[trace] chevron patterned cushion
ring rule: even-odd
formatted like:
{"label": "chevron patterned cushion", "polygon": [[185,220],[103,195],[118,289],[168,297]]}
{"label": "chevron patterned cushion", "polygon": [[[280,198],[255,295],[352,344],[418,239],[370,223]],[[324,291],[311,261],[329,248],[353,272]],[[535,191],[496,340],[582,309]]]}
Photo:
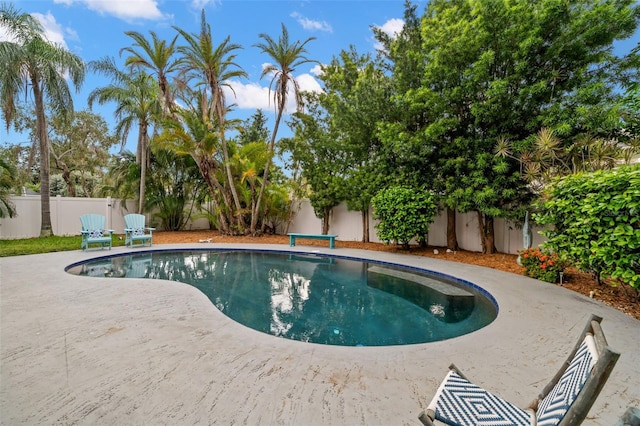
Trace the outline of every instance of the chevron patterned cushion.
{"label": "chevron patterned cushion", "polygon": [[444,379],[428,408],[435,412],[436,419],[451,425],[468,426],[507,426],[530,425],[532,416],[529,412],[523,410],[488,392],[459,376],[455,371],[451,370]]}
{"label": "chevron patterned cushion", "polygon": [[538,426],[553,426],[559,423],[575,400],[586,381],[593,367],[597,361],[597,352],[593,336],[587,334],[570,364],[567,368],[558,382],[545,398],[540,403],[536,414]]}

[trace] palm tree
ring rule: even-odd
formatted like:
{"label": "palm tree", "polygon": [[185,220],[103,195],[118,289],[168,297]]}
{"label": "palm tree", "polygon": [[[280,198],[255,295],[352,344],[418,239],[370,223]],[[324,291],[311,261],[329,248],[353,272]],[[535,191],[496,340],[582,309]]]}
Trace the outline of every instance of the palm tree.
{"label": "palm tree", "polygon": [[140,166],[140,175],[138,207],[138,213],[142,214],[144,210],[146,175],[149,164],[149,129],[161,114],[161,103],[158,97],[158,85],[152,76],[143,71],[138,71],[132,74],[127,73],[118,69],[113,58],[105,58],[98,61],[93,61],[88,65],[93,71],[112,77],[112,85],[95,89],[89,94],[88,103],[91,108],[95,100],[100,104],[111,102],[118,103],[114,114],[117,121],[115,132],[121,140],[123,148],[126,143],[130,129],[135,123],[138,127],[138,135],[136,155],[136,161]]}
{"label": "palm tree", "polygon": [[[163,112],[168,112],[172,110],[173,106],[173,96],[170,89],[169,78],[170,74],[178,70],[179,61],[172,58],[176,50],[175,44],[179,35],[176,35],[169,44],[164,40],[160,40],[154,32],[150,30],[151,40],[147,40],[142,34],[134,31],[128,31],[124,33],[135,41],[133,47],[126,47],[120,50],[120,54],[126,52],[130,54],[125,61],[126,66],[143,68],[148,70],[151,74],[156,76],[161,95],[163,99]],[[135,50],[137,46],[141,50]]]}
{"label": "palm tree", "polygon": [[269,87],[270,95],[273,91],[273,98],[276,111],[276,119],[269,146],[269,155],[263,174],[262,183],[256,205],[252,212],[251,223],[251,233],[255,235],[261,203],[263,198],[265,189],[268,183],[269,171],[275,149],[275,142],[280,122],[287,103],[288,91],[292,88],[297,108],[300,112],[302,103],[300,87],[293,75],[297,67],[305,63],[316,62],[304,56],[307,52],[305,45],[316,38],[312,36],[303,42],[297,41],[290,43],[288,32],[284,24],[282,24],[282,33],[277,41],[267,34],[262,33],[258,36],[265,41],[254,45],[270,57],[276,64],[269,64],[263,68],[261,78],[271,74],[272,78]]}
{"label": "palm tree", "polygon": [[[247,73],[234,61],[236,56],[234,52],[242,47],[231,42],[228,35],[218,46],[214,45],[210,26],[206,21],[205,13],[202,9],[201,20],[201,29],[199,34],[190,34],[179,28],[174,27],[187,42],[187,46],[179,46],[178,50],[184,57],[182,61],[182,74],[185,81],[195,78],[199,85],[205,86],[211,93],[211,107],[208,111],[210,121],[216,120],[220,134],[220,139],[224,161],[224,166],[228,183],[237,212],[241,211],[241,204],[235,187],[231,168],[229,152],[224,132],[226,128],[225,120],[228,109],[223,89],[227,87],[233,90],[227,81],[232,78],[247,77]],[[237,214],[238,225],[242,227],[242,217]],[[235,215],[231,215],[232,220]]]}
{"label": "palm tree", "polygon": [[[190,155],[196,163],[201,174],[212,196],[212,201],[218,217],[218,228],[224,235],[231,232],[229,224],[230,215],[224,213],[230,213],[230,201],[226,199],[226,192],[223,185],[218,177],[220,166],[218,150],[220,146],[219,136],[222,131],[218,131],[208,119],[203,119],[203,112],[206,117],[211,103],[207,98],[206,90],[202,89],[199,93],[195,90],[190,97],[193,101],[186,99],[187,107],[175,110],[176,119],[169,119],[165,120],[163,131],[154,138],[154,146],[159,149],[165,149],[179,155]],[[224,209],[220,202],[218,196],[223,196]]]}
{"label": "palm tree", "polygon": [[29,14],[20,12],[12,5],[3,4],[0,8],[0,25],[13,40],[0,42],[0,105],[8,128],[15,115],[15,99],[22,93],[30,90],[35,105],[36,123],[36,139],[39,143],[40,153],[41,230],[40,236],[52,236],[50,205],[50,165],[48,129],[45,112],[45,98],[56,113],[73,112],[73,102],[67,81],[71,82],[74,87],[79,90],[85,78],[85,65],[81,58],[73,54],[61,46],[51,44],[44,35],[44,30],[37,20]]}

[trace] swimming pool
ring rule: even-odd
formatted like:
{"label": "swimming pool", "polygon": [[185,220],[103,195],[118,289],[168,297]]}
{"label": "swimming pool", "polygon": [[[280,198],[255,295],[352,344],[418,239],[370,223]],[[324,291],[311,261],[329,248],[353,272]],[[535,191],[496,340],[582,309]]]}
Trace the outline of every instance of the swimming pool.
{"label": "swimming pool", "polygon": [[192,285],[204,293],[218,309],[230,318],[252,329],[280,337],[306,342],[347,346],[375,346],[402,345],[438,341],[470,333],[489,324],[497,315],[497,302],[487,293],[470,283],[445,275],[400,265],[352,258],[304,253],[250,250],[208,250],[175,251],[155,250],[98,258],[69,266],[66,271],[77,275],[116,278],[153,278],[177,281]]}

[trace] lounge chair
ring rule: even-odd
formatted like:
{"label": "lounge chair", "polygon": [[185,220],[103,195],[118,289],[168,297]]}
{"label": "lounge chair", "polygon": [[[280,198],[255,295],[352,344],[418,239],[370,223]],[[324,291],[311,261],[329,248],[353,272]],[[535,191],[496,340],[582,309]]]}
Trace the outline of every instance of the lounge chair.
{"label": "lounge chair", "polygon": [[426,426],[432,426],[434,419],[451,425],[467,425],[471,426],[490,425],[535,425],[539,426],[560,425],[580,425],[585,418],[609,376],[620,355],[609,347],[600,324],[602,318],[592,315],[569,356],[556,375],[525,411],[473,384],[452,364],[449,372],[441,384],[426,411],[420,414],[419,418]]}
{"label": "lounge chair", "polygon": [[108,245],[109,250],[111,250],[112,244],[112,235],[114,231],[105,229],[105,216],[97,214],[86,214],[79,217],[80,219],[82,228],[81,233],[82,237],[81,246],[82,251],[88,250],[90,244],[99,244],[103,250]]}
{"label": "lounge chair", "polygon": [[129,214],[124,216],[126,228],[125,229],[125,245],[133,248],[134,242],[139,241],[143,247],[147,242],[150,247],[152,244],[152,234],[155,228],[147,227],[145,225],[146,217],[141,214]]}

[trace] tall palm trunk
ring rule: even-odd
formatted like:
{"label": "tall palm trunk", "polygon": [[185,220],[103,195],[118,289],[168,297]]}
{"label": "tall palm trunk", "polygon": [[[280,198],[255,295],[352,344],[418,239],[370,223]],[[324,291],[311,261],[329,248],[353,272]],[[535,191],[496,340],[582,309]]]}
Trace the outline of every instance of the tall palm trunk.
{"label": "tall palm trunk", "polygon": [[210,158],[204,158],[196,159],[200,171],[211,193],[212,199],[219,221],[219,231],[224,234],[229,234],[230,231],[227,219],[216,197],[217,192],[218,193],[222,194],[224,199],[224,189],[215,177],[215,166]]}
{"label": "tall palm trunk", "polygon": [[221,129],[221,142],[225,166],[225,170],[229,188],[231,192],[232,197],[235,207],[235,209],[230,216],[230,221],[235,222],[238,226],[240,232],[244,234],[245,230],[245,226],[243,217],[240,212],[242,207],[235,187],[230,161],[227,144],[223,129]]}
{"label": "tall palm trunk", "polygon": [[146,178],[148,162],[148,144],[149,139],[147,133],[147,124],[143,122],[139,122],[138,149],[138,159],[140,167],[139,199],[138,202],[138,214],[143,214],[146,192]]}
{"label": "tall palm trunk", "polygon": [[256,229],[265,189],[268,184],[269,171],[271,166],[272,160],[275,150],[275,141],[285,106],[283,97],[278,107],[278,111],[269,147],[269,149],[261,186],[256,204],[252,210],[251,225],[251,234],[255,236],[256,234]]}
{"label": "tall palm trunk", "polygon": [[53,235],[50,208],[50,164],[49,141],[47,129],[45,110],[42,90],[37,79],[32,77],[32,82],[35,105],[37,136],[39,141],[40,151],[40,181],[41,203],[41,226],[40,237],[46,237]]}

